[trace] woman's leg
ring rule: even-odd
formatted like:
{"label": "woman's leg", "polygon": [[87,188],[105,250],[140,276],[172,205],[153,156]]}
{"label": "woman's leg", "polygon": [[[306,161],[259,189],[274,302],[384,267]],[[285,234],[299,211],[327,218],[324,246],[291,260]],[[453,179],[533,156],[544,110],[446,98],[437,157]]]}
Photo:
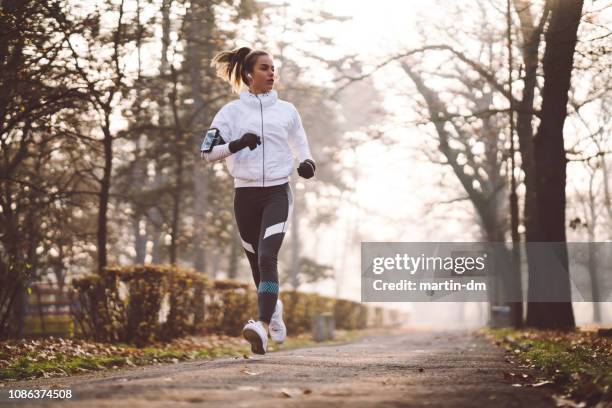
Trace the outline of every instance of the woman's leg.
{"label": "woman's leg", "polygon": [[256,188],[239,188],[235,189],[234,206],[235,216],[242,244],[250,265],[255,285],[258,289],[260,281],[260,275],[258,261],[258,245],[262,220],[262,209],[257,199]]}
{"label": "woman's leg", "polygon": [[276,306],[279,290],[279,285],[277,265],[278,253],[289,224],[293,203],[293,197],[288,183],[283,185],[271,187],[265,195],[263,203],[263,207],[257,254],[260,279],[258,290],[259,320],[265,323],[269,323]]}

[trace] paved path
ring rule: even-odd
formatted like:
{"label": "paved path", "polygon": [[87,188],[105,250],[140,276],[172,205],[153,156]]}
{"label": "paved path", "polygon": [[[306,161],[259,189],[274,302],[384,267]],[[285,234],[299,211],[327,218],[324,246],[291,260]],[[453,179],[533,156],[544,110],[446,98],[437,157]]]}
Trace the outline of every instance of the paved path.
{"label": "paved path", "polygon": [[[136,368],[64,378],[27,381],[11,384],[10,389],[23,388],[61,387],[71,389],[75,397],[70,401],[43,402],[48,406],[117,407],[172,407],[217,406],[226,408],[243,407],[458,407],[543,407],[554,406],[546,390],[539,388],[517,388],[504,378],[503,372],[518,371],[504,361],[503,352],[491,345],[484,339],[475,337],[468,332],[441,332],[407,331],[396,335],[371,337],[352,343],[275,352],[249,359],[231,359],[203,360],[170,365]],[[6,404],[7,386],[1,392],[0,404]],[[12,404],[21,407],[39,405],[31,401]]]}

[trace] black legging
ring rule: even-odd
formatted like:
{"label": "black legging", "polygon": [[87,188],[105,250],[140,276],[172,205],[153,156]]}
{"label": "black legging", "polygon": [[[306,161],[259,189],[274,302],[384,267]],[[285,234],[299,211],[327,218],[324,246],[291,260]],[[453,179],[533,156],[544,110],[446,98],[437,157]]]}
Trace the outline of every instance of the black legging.
{"label": "black legging", "polygon": [[285,184],[268,187],[239,187],[235,189],[234,205],[235,215],[243,246],[251,267],[254,281],[258,291],[259,320],[264,322],[269,323],[277,302],[279,289],[277,265],[277,256],[287,229],[293,205],[293,196],[289,184]]}

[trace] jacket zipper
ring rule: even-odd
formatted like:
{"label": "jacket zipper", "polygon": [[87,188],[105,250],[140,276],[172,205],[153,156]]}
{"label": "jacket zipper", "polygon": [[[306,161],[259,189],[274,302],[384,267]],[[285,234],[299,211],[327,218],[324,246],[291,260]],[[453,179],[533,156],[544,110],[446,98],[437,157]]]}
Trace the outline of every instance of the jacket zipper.
{"label": "jacket zipper", "polygon": [[260,104],[261,127],[261,131],[262,135],[261,134],[262,142],[262,150],[263,148],[262,155],[262,186],[265,187],[265,152],[264,131],[263,110],[263,106],[261,100],[257,94],[255,94]]}

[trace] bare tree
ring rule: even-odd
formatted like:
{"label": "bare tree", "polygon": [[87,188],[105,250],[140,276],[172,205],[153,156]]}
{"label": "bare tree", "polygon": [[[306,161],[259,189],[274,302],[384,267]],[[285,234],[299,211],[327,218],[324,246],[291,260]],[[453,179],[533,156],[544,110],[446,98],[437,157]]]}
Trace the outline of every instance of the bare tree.
{"label": "bare tree", "polygon": [[571,302],[570,290],[565,228],[565,214],[566,198],[565,194],[566,176],[566,154],[564,144],[563,126],[567,115],[568,94],[573,66],[573,61],[583,2],[579,0],[557,0],[551,8],[550,22],[545,34],[546,48],[543,59],[544,84],[542,95],[541,121],[537,133],[534,138],[534,149],[537,177],[538,212],[540,220],[542,242],[559,242],[557,256],[560,262],[560,268],[554,273],[559,285],[559,295],[565,298],[567,302],[538,302],[532,297],[547,284],[538,276],[545,273],[543,269],[530,270],[529,279],[529,300],[526,324],[543,328],[551,328],[572,329],[575,325]]}
{"label": "bare tree", "polygon": [[[41,271],[54,265],[57,260],[42,253],[40,249],[51,246],[53,237],[71,238],[54,230],[58,223],[53,221],[54,217],[61,216],[69,203],[79,201],[74,197],[82,186],[79,173],[73,168],[62,168],[61,159],[70,158],[70,150],[81,143],[75,143],[63,113],[81,109],[85,94],[75,83],[75,72],[62,57],[62,45],[55,33],[61,26],[71,33],[77,33],[85,27],[69,19],[62,1],[51,1],[46,3],[15,1],[4,1],[0,13],[0,266],[0,337],[21,336],[25,317],[26,289],[31,282],[39,277]],[[62,138],[68,138],[69,142],[62,144]]]}
{"label": "bare tree", "polygon": [[[105,267],[108,262],[107,252],[108,230],[108,209],[110,200],[111,182],[113,166],[113,143],[117,137],[112,128],[112,116],[115,110],[117,101],[121,96],[121,92],[125,84],[125,64],[123,60],[123,50],[126,45],[134,40],[137,34],[126,30],[127,24],[125,20],[125,1],[121,0],[118,4],[108,3],[108,13],[114,13],[117,17],[115,26],[107,30],[99,28],[101,11],[97,11],[94,18],[98,20],[97,25],[92,29],[82,34],[81,38],[87,45],[89,51],[85,54],[79,53],[69,32],[62,31],[64,41],[72,55],[72,63],[79,74],[81,80],[87,91],[92,106],[98,116],[99,126],[102,136],[99,141],[103,149],[101,176],[95,175],[99,185],[98,220],[97,245],[98,249],[97,265],[99,269]],[[110,44],[112,51],[106,59],[96,52],[103,44]]]}

